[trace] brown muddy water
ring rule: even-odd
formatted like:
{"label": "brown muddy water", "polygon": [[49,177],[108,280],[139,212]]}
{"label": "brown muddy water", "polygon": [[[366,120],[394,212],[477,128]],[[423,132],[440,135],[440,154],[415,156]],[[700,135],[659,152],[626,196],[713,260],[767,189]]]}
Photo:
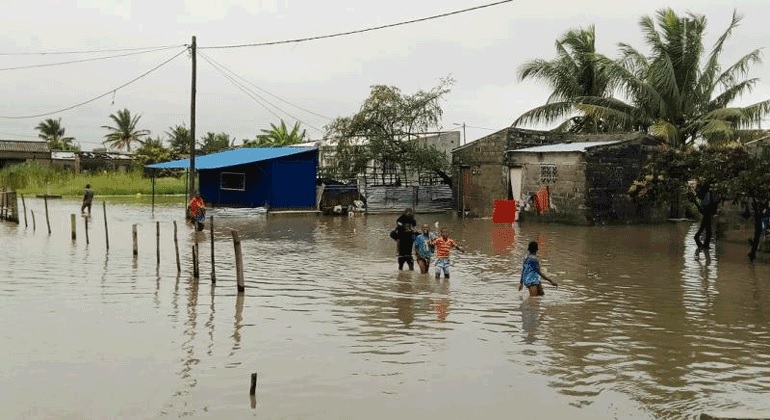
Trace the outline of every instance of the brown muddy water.
{"label": "brown muddy water", "polygon": [[[487,220],[459,220],[449,215],[417,215],[418,222],[441,223],[469,253],[454,253],[451,282],[437,282],[430,276],[397,271],[394,242],[387,236],[397,215],[339,218],[310,216],[216,217],[216,286],[211,286],[209,232],[200,233],[201,277],[197,284],[191,278],[190,247],[196,236],[183,222],[180,208],[130,205],[109,205],[110,251],[106,252],[101,206],[96,206],[89,226],[90,244],[86,246],[83,219],[78,217],[78,239],[70,241],[69,214],[80,210],[77,201],[51,201],[52,235],[47,235],[42,200],[30,200],[27,206],[35,211],[37,228],[0,223],[0,418],[147,418],[170,417],[219,418],[427,419],[588,418],[685,418],[725,409],[770,414],[770,265],[747,263],[745,245],[720,243],[709,253],[697,252],[690,239],[696,226],[684,223],[655,226],[579,227],[533,224],[498,226]],[[546,286],[546,297],[531,299],[515,289],[528,240],[539,240],[543,265],[561,285],[557,290]],[[247,283],[246,294],[237,298],[230,228],[241,230]],[[177,276],[171,221],[178,223],[183,272]],[[131,224],[139,223],[139,257],[131,256]],[[248,395],[250,373],[259,372],[255,409]],[[155,221],[161,221],[161,264],[156,268]]]}

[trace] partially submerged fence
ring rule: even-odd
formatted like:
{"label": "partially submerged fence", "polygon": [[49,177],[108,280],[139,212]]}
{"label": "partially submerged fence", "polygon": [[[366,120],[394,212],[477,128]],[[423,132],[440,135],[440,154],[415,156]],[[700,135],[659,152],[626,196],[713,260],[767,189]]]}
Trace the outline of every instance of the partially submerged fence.
{"label": "partially submerged fence", "polygon": [[19,223],[19,217],[17,197],[17,193],[14,191],[8,191],[4,189],[0,194],[0,220],[10,221],[12,222]]}

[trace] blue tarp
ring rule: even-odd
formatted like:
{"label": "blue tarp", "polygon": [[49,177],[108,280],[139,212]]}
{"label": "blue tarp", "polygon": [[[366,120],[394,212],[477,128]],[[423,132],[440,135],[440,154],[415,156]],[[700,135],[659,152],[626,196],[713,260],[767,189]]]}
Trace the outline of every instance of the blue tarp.
{"label": "blue tarp", "polygon": [[[195,157],[195,166],[196,170],[216,169],[264,161],[307,152],[315,150],[317,148],[309,147],[266,147],[262,148],[240,148],[213,154]],[[173,161],[149,165],[145,167],[152,169],[188,169],[190,161],[189,159],[182,159]]]}

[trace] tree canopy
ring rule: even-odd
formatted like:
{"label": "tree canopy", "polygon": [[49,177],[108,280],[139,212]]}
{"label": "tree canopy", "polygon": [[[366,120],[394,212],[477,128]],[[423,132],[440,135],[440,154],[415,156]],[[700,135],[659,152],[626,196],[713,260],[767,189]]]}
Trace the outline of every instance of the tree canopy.
{"label": "tree canopy", "polygon": [[233,146],[233,141],[230,136],[230,135],[223,132],[219,133],[207,132],[201,139],[199,143],[200,149],[200,154],[205,155],[220,152],[228,149]]}
{"label": "tree canopy", "polygon": [[80,147],[75,143],[75,139],[72,137],[65,136],[65,129],[61,124],[61,118],[57,119],[52,119],[48,118],[40,123],[34,128],[39,131],[38,137],[46,141],[50,150],[63,151],[79,151]]}
{"label": "tree canopy", "polygon": [[285,146],[302,143],[307,139],[306,131],[300,128],[300,123],[296,121],[290,130],[284,121],[280,120],[279,126],[270,122],[270,129],[261,129],[259,133],[254,140],[246,140],[242,143],[244,147],[276,147]]}
{"label": "tree canopy", "polygon": [[149,135],[151,131],[137,128],[141,115],[132,116],[128,109],[122,109],[109,116],[115,125],[105,125],[101,127],[107,129],[109,133],[104,136],[105,139],[104,144],[108,144],[112,148],[119,150],[125,149],[130,152],[132,143],[142,143],[141,137]]}
{"label": "tree canopy", "polygon": [[449,92],[453,81],[450,77],[441,81],[437,86],[427,91],[420,90],[410,95],[403,93],[395,86],[376,85],[371,87],[370,94],[356,114],[335,119],[326,128],[325,141],[334,148],[334,156],[333,173],[328,175],[341,179],[350,179],[361,173],[365,173],[368,164],[372,163],[383,167],[395,165],[405,180],[409,171],[433,171],[448,182],[452,180],[446,172],[449,165],[449,158],[434,147],[422,145],[415,140],[427,132],[438,128],[442,117],[441,99]]}

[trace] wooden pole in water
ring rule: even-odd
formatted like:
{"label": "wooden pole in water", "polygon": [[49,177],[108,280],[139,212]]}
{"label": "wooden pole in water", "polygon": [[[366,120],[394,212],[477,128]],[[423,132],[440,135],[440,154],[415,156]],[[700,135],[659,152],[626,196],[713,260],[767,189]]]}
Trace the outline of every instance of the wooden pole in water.
{"label": "wooden pole in water", "polygon": [[106,211],[106,203],[107,202],[103,201],[103,209],[104,221],[105,233],[106,245],[106,249],[109,250],[109,242],[108,227]]}
{"label": "wooden pole in water", "polygon": [[73,213],[70,218],[71,224],[71,237],[72,241],[75,241],[76,239],[76,215]]}
{"label": "wooden pole in water", "polygon": [[137,224],[133,224],[132,227],[132,241],[133,245],[132,250],[133,248],[133,255],[135,259],[138,255],[138,241],[137,228]]}
{"label": "wooden pole in water", "polygon": [[152,179],[151,177],[152,183],[152,212],[154,215],[155,197],[155,169],[153,169],[152,172]]}
{"label": "wooden pole in water", "polygon": [[160,263],[160,222],[156,220],[156,256],[157,264],[159,267]]}
{"label": "wooden pole in water", "polygon": [[239,234],[239,232],[233,229],[232,234],[236,263],[237,290],[238,293],[240,294],[245,292],[243,266],[241,244]]}
{"label": "wooden pole in water", "polygon": [[31,218],[32,216],[33,228],[33,233],[36,229],[36,227],[34,211],[31,209],[30,208]]}
{"label": "wooden pole in water", "polygon": [[181,272],[181,268],[179,250],[177,235],[177,222],[175,221],[173,222],[174,230],[174,241],[176,258],[176,262],[178,273]]}
{"label": "wooden pole in water", "polygon": [[192,250],[193,270],[193,276],[195,279],[199,279],[199,268],[198,261],[197,244],[192,246]]}
{"label": "wooden pole in water", "polygon": [[84,221],[85,229],[86,243],[87,245],[90,244],[90,241],[88,227],[88,219],[85,219]]}
{"label": "wooden pole in water", "polygon": [[255,394],[257,382],[257,373],[252,373],[251,376],[251,381],[249,393],[250,395],[254,396]]}
{"label": "wooden pole in water", "polygon": [[50,235],[51,233],[51,229],[50,225],[48,207],[47,200],[47,196],[44,196],[45,213],[46,217],[46,222],[48,230],[48,234]]}
{"label": "wooden pole in water", "polygon": [[22,202],[24,215],[25,229],[28,227],[27,217],[27,213],[25,201],[23,194],[21,194],[21,198]]}
{"label": "wooden pole in water", "polygon": [[215,255],[214,232],[214,218],[212,215],[209,222],[210,224],[210,233],[211,255],[211,278],[212,284],[216,284],[215,265]]}

